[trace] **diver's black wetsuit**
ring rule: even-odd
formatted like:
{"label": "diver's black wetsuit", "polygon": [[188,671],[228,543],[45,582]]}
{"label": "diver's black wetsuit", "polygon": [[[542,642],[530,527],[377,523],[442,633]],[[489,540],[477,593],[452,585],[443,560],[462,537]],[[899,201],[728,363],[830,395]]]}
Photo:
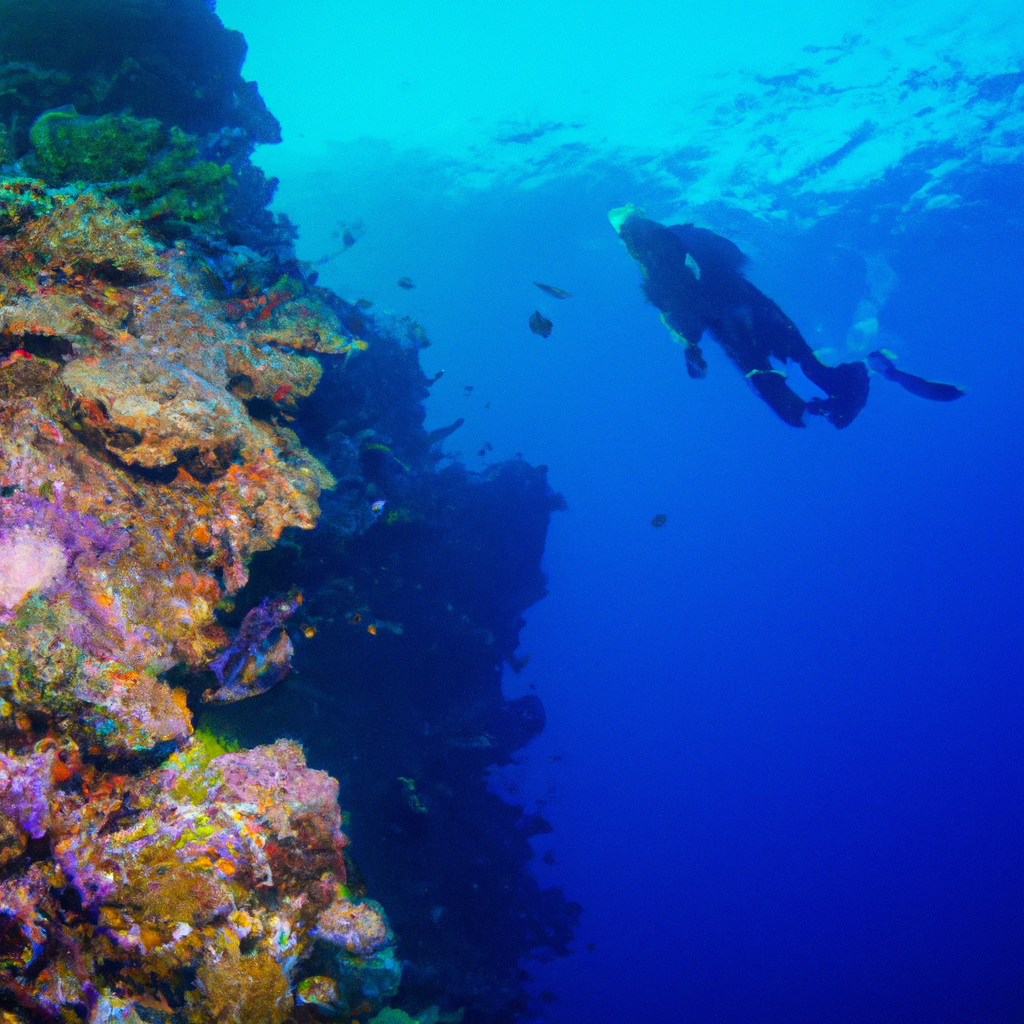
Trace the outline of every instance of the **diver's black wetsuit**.
{"label": "diver's black wetsuit", "polygon": [[[662,313],[666,324],[685,344],[688,375],[703,378],[707,369],[699,343],[704,332],[709,330],[758,393],[784,421],[794,426],[804,426],[803,413],[825,416],[838,429],[850,424],[866,403],[869,387],[867,366],[861,361],[831,366],[821,363],[787,315],[741,274],[746,257],[732,242],[710,231],[687,224],[666,227],[632,212],[618,226],[620,236],[644,272],[644,294]],[[828,398],[805,401],[787,386],[785,375],[773,368],[770,359],[797,362],[806,377],[825,392]]]}

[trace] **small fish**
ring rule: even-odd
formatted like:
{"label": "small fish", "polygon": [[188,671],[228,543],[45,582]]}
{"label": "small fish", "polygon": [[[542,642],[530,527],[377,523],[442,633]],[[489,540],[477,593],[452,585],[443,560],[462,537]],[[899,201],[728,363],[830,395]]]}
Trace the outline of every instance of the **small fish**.
{"label": "small fish", "polygon": [[566,299],[574,296],[573,294],[555,286],[548,285],[534,280],[534,285],[547,294],[558,299]]}
{"label": "small fish", "polygon": [[489,442],[485,442],[484,446],[477,452],[478,456],[482,458],[489,452],[493,451],[493,447]]}
{"label": "small fish", "polygon": [[371,624],[367,626],[367,632],[371,635],[375,636],[377,633],[377,628],[375,624]]}
{"label": "small fish", "polygon": [[464,396],[469,397],[472,393],[475,387],[471,385],[464,386]]}
{"label": "small fish", "polygon": [[385,499],[381,499],[374,502],[371,506],[371,512],[376,517],[380,515],[387,503]]}
{"label": "small fish", "polygon": [[664,527],[667,522],[667,516],[664,514],[657,514],[651,521],[651,526],[656,529]]}
{"label": "small fish", "polygon": [[286,383],[282,383],[274,392],[272,398],[273,402],[279,402],[287,396],[293,389],[293,385]]}
{"label": "small fish", "polygon": [[364,311],[370,309],[373,305],[372,301],[368,300],[364,298],[359,298],[354,304],[357,308]]}
{"label": "small fish", "polygon": [[508,662],[510,667],[515,674],[521,673],[531,659],[533,653],[528,653],[521,658],[514,655],[508,655]]}
{"label": "small fish", "polygon": [[351,247],[356,243],[357,239],[355,235],[350,230],[346,228],[342,235],[342,239],[345,250]]}
{"label": "small fish", "polygon": [[416,287],[415,283],[408,277],[405,276],[398,279],[397,284],[400,287],[406,290],[410,290]]}
{"label": "small fish", "polygon": [[357,612],[353,614],[350,620],[351,624],[359,624],[362,620],[361,614]]}
{"label": "small fish", "polygon": [[305,625],[302,630],[303,634],[307,639],[311,639],[315,636],[317,631],[316,628],[311,625]]}
{"label": "small fish", "polygon": [[552,332],[553,326],[552,322],[544,317],[539,311],[535,311],[529,318],[529,327],[532,332],[542,337],[546,338],[550,336]]}
{"label": "small fish", "polygon": [[491,402],[489,401],[485,403],[484,408],[486,409],[490,409],[491,407]]}

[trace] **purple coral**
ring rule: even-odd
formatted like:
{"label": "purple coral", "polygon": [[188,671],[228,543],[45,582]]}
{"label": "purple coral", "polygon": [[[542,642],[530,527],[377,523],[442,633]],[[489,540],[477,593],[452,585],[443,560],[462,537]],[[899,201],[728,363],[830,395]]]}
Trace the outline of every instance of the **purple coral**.
{"label": "purple coral", "polygon": [[34,839],[41,838],[49,828],[50,810],[53,789],[52,770],[55,753],[50,749],[23,757],[0,754],[0,811],[15,821]]}
{"label": "purple coral", "polygon": [[118,554],[127,546],[128,536],[124,531],[104,525],[97,520],[56,503],[20,494],[0,499],[0,542],[19,529],[26,529],[44,534],[62,546],[70,564],[83,557],[91,560]]}
{"label": "purple coral", "polygon": [[[266,692],[283,679],[291,670],[290,659],[294,649],[283,626],[301,604],[301,594],[293,592],[282,598],[268,598],[247,613],[233,642],[224,652],[209,664],[220,685],[218,689],[205,691],[203,699],[208,702],[230,702]],[[271,643],[270,638],[276,631],[278,636]]]}
{"label": "purple coral", "polygon": [[97,656],[107,655],[126,639],[124,623],[115,600],[99,593],[104,577],[100,567],[121,553],[129,545],[129,536],[125,531],[107,526],[60,504],[23,495],[0,499],[0,621],[10,617],[24,599],[34,593],[51,597],[67,596],[75,617],[67,624],[68,636],[79,646]]}
{"label": "purple coral", "polygon": [[32,591],[52,592],[79,575],[82,568],[96,566],[99,560],[115,556],[127,547],[128,535],[123,531],[105,526],[98,521],[55,503],[22,495],[0,499],[0,607],[9,612]]}

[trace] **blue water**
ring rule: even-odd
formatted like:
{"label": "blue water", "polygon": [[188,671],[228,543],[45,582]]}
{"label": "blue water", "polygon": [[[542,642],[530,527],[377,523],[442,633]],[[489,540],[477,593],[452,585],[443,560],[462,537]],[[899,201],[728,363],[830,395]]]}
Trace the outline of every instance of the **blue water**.
{"label": "blue water", "polygon": [[[427,376],[445,370],[428,403],[428,428],[467,419],[446,446],[470,465],[519,453],[547,466],[570,507],[553,520],[545,560],[551,594],[527,613],[527,669],[505,680],[508,697],[536,689],[547,707],[548,728],[494,785],[516,780],[556,828],[536,841],[538,877],[585,905],[574,956],[532,968],[531,988],[558,996],[543,1012],[552,1024],[659,1021],[771,1024],[999,1024],[1024,1020],[1024,698],[1023,362],[1024,20],[1013,5],[844,4],[773,17],[751,4],[714,5],[697,14],[661,1],[621,10],[558,1],[492,14],[466,3],[373,5],[221,0],[217,12],[250,40],[249,74],[284,125],[285,144],[257,157],[283,180],[276,205],[301,225],[300,254],[313,261],[331,252],[338,224],[363,223],[359,244],[322,267],[322,280],[347,297],[416,317],[434,343],[422,356]],[[749,274],[835,362],[884,343],[907,369],[969,389],[955,405],[928,404],[875,377],[867,409],[842,433],[817,420],[801,432],[778,421],[712,343],[707,380],[688,380],[682,353],[639,292],[639,272],[607,223],[607,211],[628,201],[664,222],[692,220],[732,237],[752,258]],[[529,333],[526,320],[536,308],[555,323],[548,340]],[[543,296],[534,279],[569,289],[572,300]]]}

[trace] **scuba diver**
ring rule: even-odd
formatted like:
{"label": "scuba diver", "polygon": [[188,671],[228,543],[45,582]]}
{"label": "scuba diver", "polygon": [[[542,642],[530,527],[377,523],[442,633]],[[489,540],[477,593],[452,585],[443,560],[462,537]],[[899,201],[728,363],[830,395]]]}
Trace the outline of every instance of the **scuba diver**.
{"label": "scuba diver", "polygon": [[[706,331],[712,334],[758,394],[788,425],[804,427],[803,414],[824,416],[835,428],[848,427],[866,403],[869,387],[868,365],[862,360],[830,366],[820,361],[787,315],[742,275],[747,259],[737,246],[726,238],[691,224],[664,226],[628,207],[610,212],[610,220],[643,272],[643,295],[662,312],[663,322],[684,346],[687,371],[692,378],[706,377],[707,367],[699,342]],[[947,402],[965,393],[952,385],[938,384],[895,369],[888,354],[882,351],[869,355],[871,367],[915,395]],[[805,400],[789,388],[785,374],[773,367],[771,360],[797,363],[807,378],[828,396]]]}

